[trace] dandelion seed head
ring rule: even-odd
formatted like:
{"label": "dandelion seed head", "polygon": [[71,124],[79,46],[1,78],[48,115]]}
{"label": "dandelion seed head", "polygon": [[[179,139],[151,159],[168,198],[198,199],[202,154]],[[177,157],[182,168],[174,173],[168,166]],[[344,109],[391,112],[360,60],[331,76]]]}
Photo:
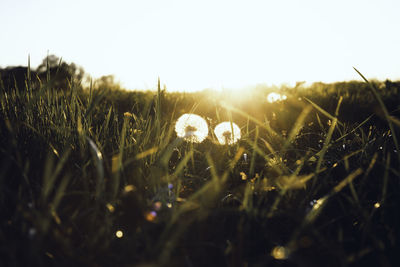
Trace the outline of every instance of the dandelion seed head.
{"label": "dandelion seed head", "polygon": [[[230,145],[236,143],[241,137],[241,133],[240,129],[235,123],[227,122],[222,122],[215,127],[214,132],[220,144],[223,145],[227,144]],[[233,133],[232,131],[233,128]]]}
{"label": "dandelion seed head", "polygon": [[201,143],[208,135],[208,126],[206,121],[201,117],[195,114],[186,113],[182,115],[177,121],[175,125],[175,130],[178,137],[183,138],[186,142]]}
{"label": "dandelion seed head", "polygon": [[269,94],[268,93],[267,100],[269,103],[273,103],[278,101],[282,101],[287,99],[287,96],[286,95],[282,95],[278,93],[272,92]]}

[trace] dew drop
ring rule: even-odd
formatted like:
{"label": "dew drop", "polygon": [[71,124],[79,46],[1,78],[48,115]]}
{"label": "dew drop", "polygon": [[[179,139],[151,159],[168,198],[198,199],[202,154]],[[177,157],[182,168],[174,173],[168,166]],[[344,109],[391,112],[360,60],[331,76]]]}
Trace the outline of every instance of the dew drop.
{"label": "dew drop", "polygon": [[161,209],[162,205],[163,204],[159,201],[158,201],[153,204],[153,208],[157,211],[159,211]]}
{"label": "dew drop", "polygon": [[271,253],[271,254],[275,259],[279,260],[283,260],[287,259],[288,255],[288,252],[286,248],[282,246],[278,246],[274,247]]}
{"label": "dew drop", "polygon": [[35,228],[30,228],[28,232],[29,237],[32,238],[36,235],[37,232]]}
{"label": "dew drop", "polygon": [[123,232],[120,230],[119,230],[115,232],[116,237],[118,238],[122,238],[123,236]]}

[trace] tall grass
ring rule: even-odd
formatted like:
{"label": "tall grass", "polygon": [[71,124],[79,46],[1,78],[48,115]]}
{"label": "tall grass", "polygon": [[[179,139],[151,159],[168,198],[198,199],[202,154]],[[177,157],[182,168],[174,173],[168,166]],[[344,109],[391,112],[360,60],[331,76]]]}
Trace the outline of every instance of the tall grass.
{"label": "tall grass", "polygon": [[[389,116],[396,116],[376,89],[373,93],[384,111],[385,123],[371,108],[360,121],[348,120],[342,110],[358,102],[349,102],[350,95],[338,95],[334,105],[322,106],[333,94],[315,96],[306,92],[293,92],[284,103],[268,104],[254,100],[248,104],[220,102],[207,95],[202,98],[162,92],[159,80],[157,92],[149,101],[136,100],[126,110],[119,110],[128,93],[89,88],[82,92],[72,81],[67,91],[50,88],[45,81],[40,88],[31,88],[30,73],[27,73],[26,89],[22,90],[1,87],[0,98],[1,159],[0,176],[1,238],[8,241],[0,246],[1,261],[6,265],[35,265],[162,266],[261,266],[269,265],[306,266],[359,266],[372,263],[383,266],[394,266],[396,249],[399,245],[399,167],[392,159],[398,157],[397,137]],[[202,144],[189,144],[174,135],[174,121],[183,113],[194,111],[207,118],[211,126],[225,120],[237,123],[242,127],[242,140],[231,146],[220,146],[212,134]],[[119,93],[121,98],[111,101]],[[359,98],[360,107],[365,102]]]}

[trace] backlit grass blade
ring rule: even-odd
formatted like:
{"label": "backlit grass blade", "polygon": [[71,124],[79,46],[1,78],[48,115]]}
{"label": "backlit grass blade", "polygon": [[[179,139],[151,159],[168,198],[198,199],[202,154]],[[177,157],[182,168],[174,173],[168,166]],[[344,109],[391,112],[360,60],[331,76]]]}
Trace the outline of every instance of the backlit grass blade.
{"label": "backlit grass blade", "polygon": [[386,159],[385,172],[384,170],[383,180],[382,193],[381,197],[380,204],[382,204],[386,201],[388,188],[389,172],[390,167],[391,155],[390,153],[387,153]]}
{"label": "backlit grass blade", "polygon": [[331,194],[335,194],[341,191],[345,186],[349,184],[358,176],[362,174],[363,170],[360,168],[358,168],[350,174],[344,179],[336,186],[333,189],[331,193]]}
{"label": "backlit grass blade", "polygon": [[94,109],[100,102],[105,96],[106,92],[106,90],[102,90],[100,91],[96,91],[96,92],[93,97],[89,103],[85,113],[84,116],[86,118],[88,118],[90,113],[92,113]]}
{"label": "backlit grass blade", "polygon": [[190,159],[192,158],[193,154],[193,150],[190,150],[179,163],[175,169],[174,173],[172,175],[173,179],[177,179],[186,166]]}
{"label": "backlit grass blade", "polygon": [[157,136],[160,136],[161,128],[161,120],[162,116],[161,111],[161,91],[160,78],[158,77],[157,95],[156,102],[156,111],[155,109],[156,115],[156,130]]}
{"label": "backlit grass blade", "polygon": [[112,159],[112,172],[113,176],[111,184],[112,199],[115,199],[118,194],[118,192],[121,182],[121,174],[123,167],[123,159],[125,147],[126,139],[127,132],[128,118],[125,117],[123,122],[120,139],[119,140],[119,149],[118,154],[114,155]]}
{"label": "backlit grass blade", "polygon": [[66,151],[62,156],[60,160],[57,163],[55,167],[54,166],[54,157],[50,154],[47,159],[46,161],[44,174],[43,178],[42,197],[42,201],[46,201],[54,188],[55,183],[56,185],[56,180],[65,165],[70,154],[70,151]]}
{"label": "backlit grass blade", "polygon": [[[332,120],[334,119],[334,116],[330,114],[330,113],[326,111],[318,105],[306,97],[303,98],[305,99],[316,109],[321,113],[327,117]],[[343,126],[343,122],[342,124],[341,122],[337,120],[337,123],[342,126]]]}
{"label": "backlit grass blade", "polygon": [[254,174],[255,167],[255,163],[256,155],[258,153],[254,153],[256,152],[257,144],[259,136],[259,129],[257,125],[256,127],[256,132],[254,141],[252,145],[253,152],[251,158],[250,164],[250,168],[249,172],[250,178],[253,178]]}
{"label": "backlit grass blade", "polygon": [[[390,115],[381,97],[375,88],[357,69],[353,67],[356,72],[361,76],[363,80],[367,83],[373,94],[377,100],[384,114],[384,116],[387,121],[392,134],[392,137],[397,151],[400,151],[399,149],[399,145],[395,130],[393,126],[392,120]],[[400,165],[400,153],[398,153],[398,159]]]}
{"label": "backlit grass blade", "polygon": [[30,92],[31,94],[32,87],[31,76],[30,61],[30,55],[28,55],[28,60],[27,75],[27,89],[29,93],[27,94],[29,97]]}
{"label": "backlit grass blade", "polygon": [[286,149],[293,140],[297,134],[298,134],[302,127],[307,116],[310,112],[312,108],[310,105],[307,105],[302,111],[296,120],[296,121],[290,132],[284,145],[283,146],[282,150],[286,150]]}
{"label": "backlit grass blade", "polygon": [[369,117],[364,120],[364,121],[357,125],[357,127],[356,127],[349,132],[345,134],[341,135],[341,137],[340,137],[334,141],[337,142],[341,140],[349,135],[353,133],[358,129],[360,128],[370,120],[373,116],[374,115],[370,115]]}
{"label": "backlit grass blade", "polygon": [[[332,138],[332,135],[337,123],[338,123],[337,117],[339,110],[340,105],[342,101],[342,97],[341,96],[338,102],[335,114],[337,116],[333,117],[332,122],[325,139],[323,146],[321,150],[318,154],[318,160],[315,172],[317,173],[320,171],[324,156],[328,149]],[[316,181],[315,179],[314,182]]]}
{"label": "backlit grass blade", "polygon": [[220,104],[226,109],[234,112],[246,118],[255,123],[260,127],[263,128],[273,136],[275,136],[281,140],[282,142],[283,138],[280,135],[267,124],[262,122],[253,116],[252,116],[244,111],[234,107],[231,105],[227,103],[224,102]]}
{"label": "backlit grass blade", "polygon": [[89,144],[89,148],[92,154],[93,160],[94,158],[97,173],[96,192],[95,194],[96,198],[99,198],[101,193],[104,189],[104,173],[103,160],[103,156],[101,152],[93,140],[88,137],[86,137],[87,140]]}

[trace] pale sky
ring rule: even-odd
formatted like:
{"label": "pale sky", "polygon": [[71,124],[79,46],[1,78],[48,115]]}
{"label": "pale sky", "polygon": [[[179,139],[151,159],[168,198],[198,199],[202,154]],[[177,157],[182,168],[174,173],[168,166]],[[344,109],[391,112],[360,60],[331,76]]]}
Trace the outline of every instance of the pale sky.
{"label": "pale sky", "polygon": [[113,74],[124,87],[132,89],[155,89],[158,76],[169,90],[198,90],[206,88],[237,88],[262,83],[278,85],[282,83],[292,84],[297,81],[313,82],[318,81],[329,82],[360,79],[352,67],[356,67],[368,78],[400,80],[400,0],[337,0],[333,1],[315,0],[144,0],[108,0],[0,0],[0,67],[15,65],[27,65],[27,58],[30,53],[32,67],[37,67],[48,52],[63,58],[68,63],[73,62],[83,67],[86,72],[97,78],[103,75]]}

